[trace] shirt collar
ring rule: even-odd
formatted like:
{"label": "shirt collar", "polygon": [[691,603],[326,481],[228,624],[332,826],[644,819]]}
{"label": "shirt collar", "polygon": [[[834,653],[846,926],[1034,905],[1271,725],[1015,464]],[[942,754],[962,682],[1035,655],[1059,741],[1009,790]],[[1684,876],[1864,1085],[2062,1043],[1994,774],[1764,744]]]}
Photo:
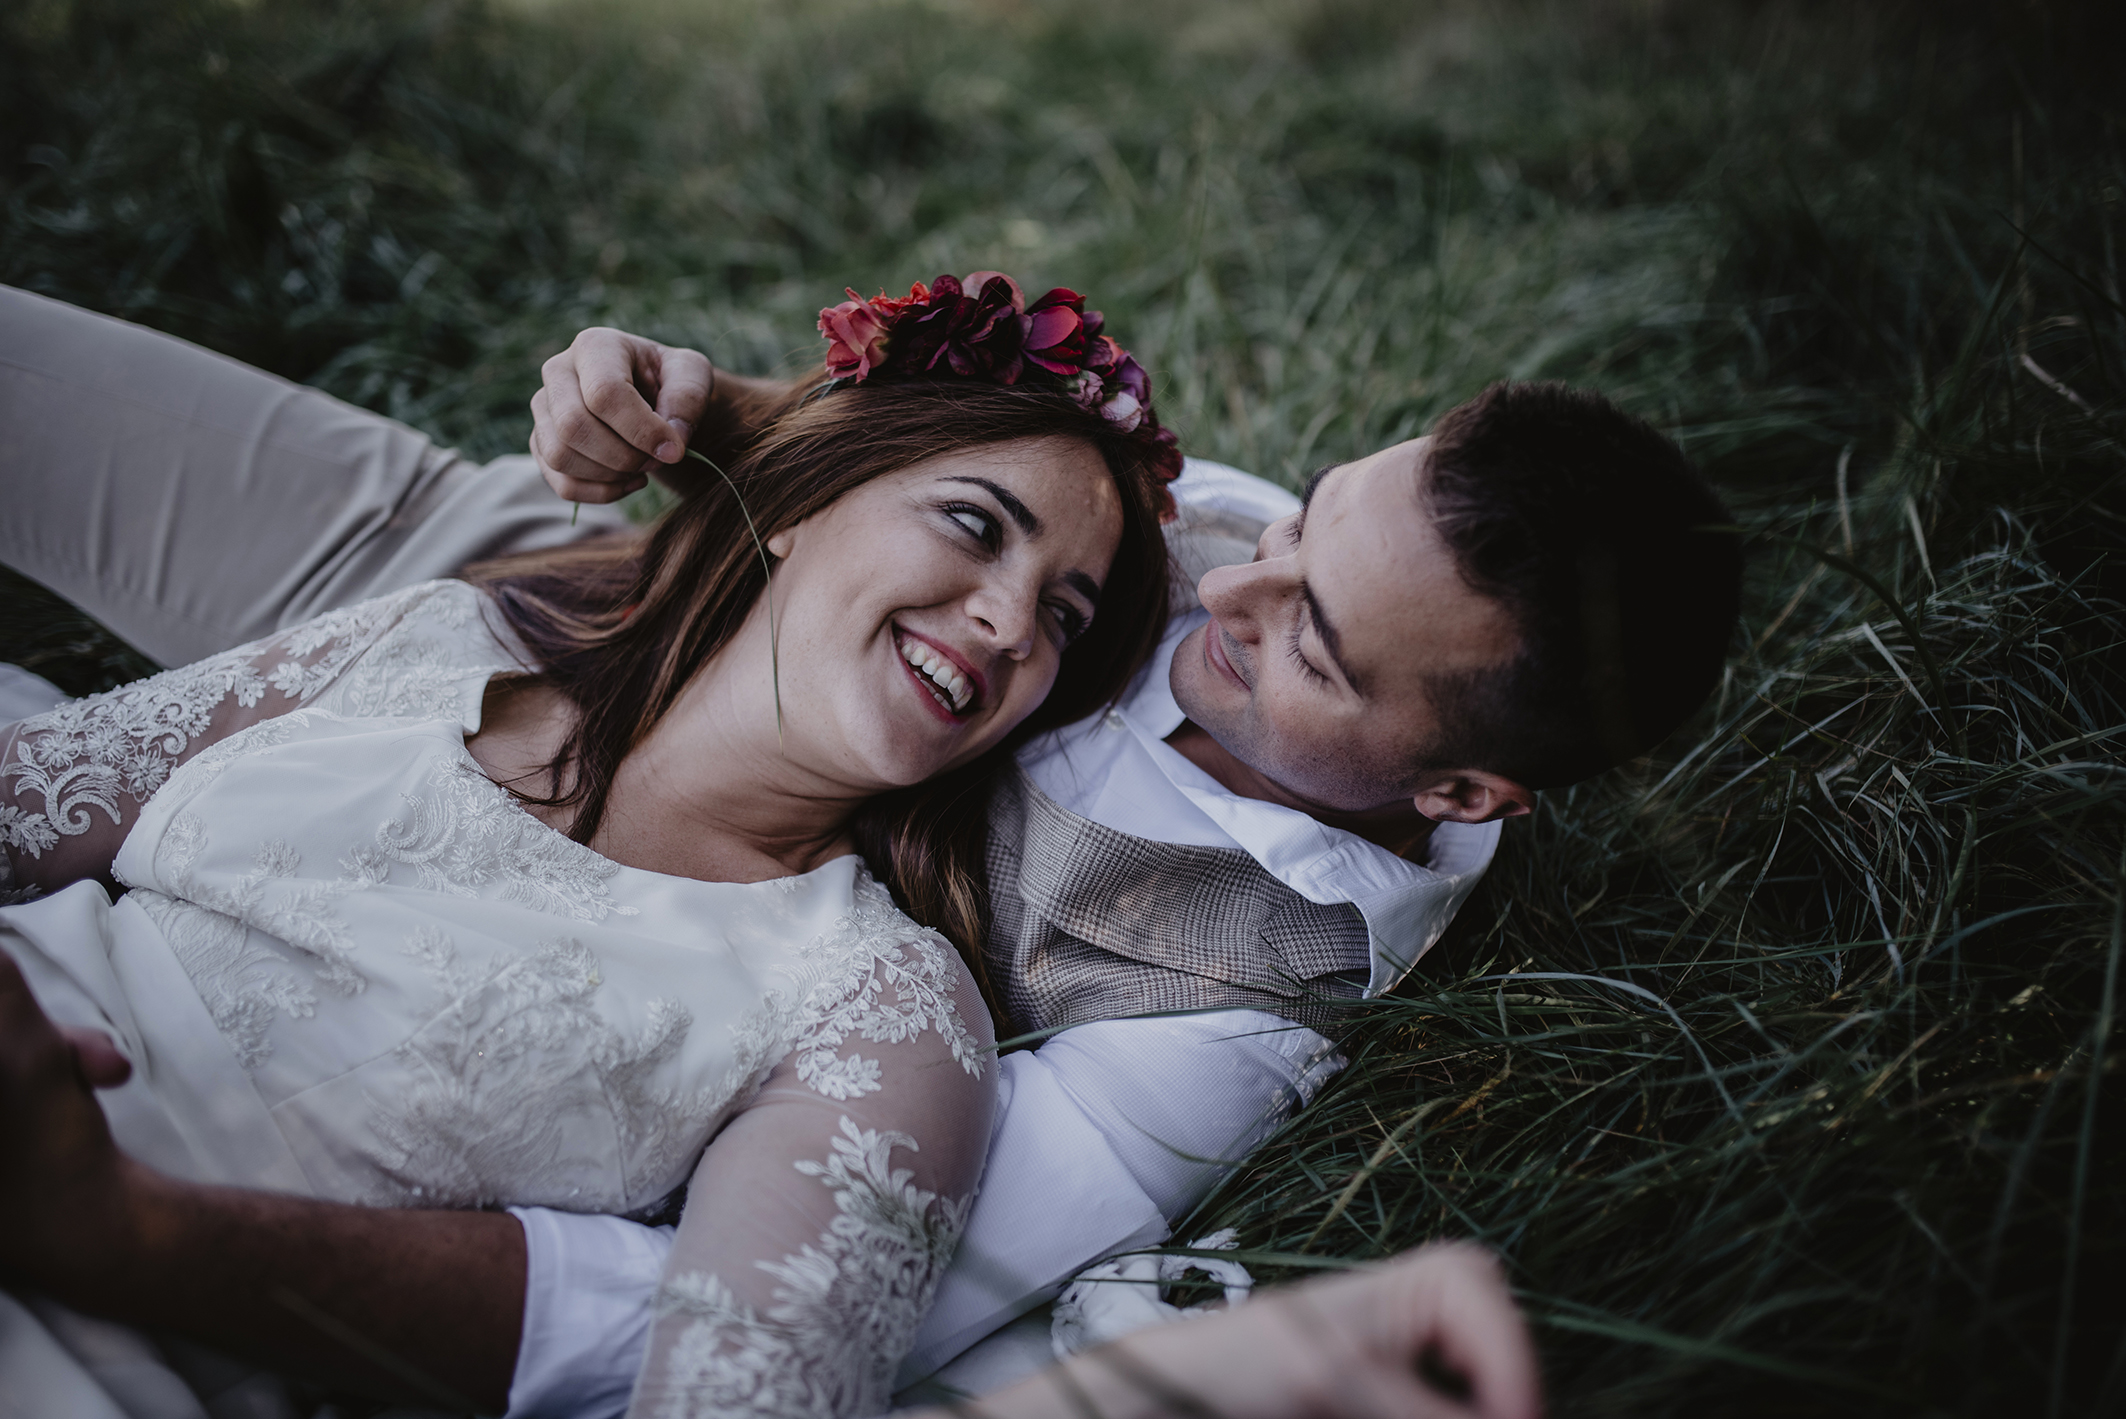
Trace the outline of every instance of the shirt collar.
{"label": "shirt collar", "polygon": [[1115,711],[1172,786],[1271,874],[1305,899],[1320,904],[1351,903],[1366,920],[1370,941],[1369,997],[1392,989],[1441,935],[1490,863],[1502,833],[1502,823],[1440,823],[1429,839],[1426,862],[1413,863],[1352,833],[1322,823],[1300,810],[1234,793],[1163,741],[1187,719],[1171,692],[1171,662],[1182,639],[1210,619],[1201,609],[1172,618],[1162,643]]}

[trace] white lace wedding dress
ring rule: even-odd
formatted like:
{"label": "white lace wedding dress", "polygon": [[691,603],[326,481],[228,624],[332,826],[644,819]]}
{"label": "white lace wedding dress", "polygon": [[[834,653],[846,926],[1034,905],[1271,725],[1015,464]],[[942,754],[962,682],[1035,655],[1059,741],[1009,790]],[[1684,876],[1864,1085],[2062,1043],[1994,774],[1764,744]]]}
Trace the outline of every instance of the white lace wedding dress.
{"label": "white lace wedding dress", "polygon": [[115,907],[92,881],[0,910],[0,938],[55,1019],[110,1029],[136,1066],[135,1080],[104,1098],[123,1147],[177,1175],[370,1204],[463,1207],[519,1204],[637,1213],[690,1186],[634,1413],[844,1415],[878,1412],[961,1231],[989,1134],[988,1021],[973,981],[946,942],[904,917],[852,856],[799,876],[745,885],[674,878],[618,865],[539,823],[485,776],[466,749],[490,676],[522,667],[477,590],[438,581],[339,612],[273,639],[0,729],[0,835],[19,874],[110,875],[129,889]]}

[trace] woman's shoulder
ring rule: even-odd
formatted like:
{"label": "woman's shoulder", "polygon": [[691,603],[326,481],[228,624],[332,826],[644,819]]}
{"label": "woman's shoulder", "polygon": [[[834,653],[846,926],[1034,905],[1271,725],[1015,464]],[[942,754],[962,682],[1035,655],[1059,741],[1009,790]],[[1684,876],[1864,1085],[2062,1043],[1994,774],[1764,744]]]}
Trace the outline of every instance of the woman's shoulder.
{"label": "woman's shoulder", "polygon": [[302,673],[317,680],[314,702],[321,709],[350,717],[444,719],[454,721],[469,733],[477,729],[487,682],[496,674],[522,672],[534,668],[483,592],[462,581],[437,579],[326,615],[289,633],[291,652],[310,663]]}
{"label": "woman's shoulder", "polygon": [[973,972],[945,936],[909,917],[858,859],[850,856],[819,871],[839,882],[847,872],[847,908],[830,929],[814,938],[801,953],[803,974],[810,979],[792,1019],[798,1076],[818,1092],[841,1098],[849,1062],[841,1058],[841,1046],[852,1039],[910,1041],[926,1036],[969,1077],[984,1078],[995,1041],[990,1015]]}
{"label": "woman's shoulder", "polygon": [[418,716],[476,727],[486,681],[495,673],[524,667],[509,641],[488,623],[483,594],[463,582],[430,582],[343,608],[201,661],[54,708],[13,728],[0,764],[0,843],[24,853],[35,868],[27,880],[48,890],[107,871],[142,810],[183,764],[218,746],[259,745],[267,725],[310,706],[344,715]]}

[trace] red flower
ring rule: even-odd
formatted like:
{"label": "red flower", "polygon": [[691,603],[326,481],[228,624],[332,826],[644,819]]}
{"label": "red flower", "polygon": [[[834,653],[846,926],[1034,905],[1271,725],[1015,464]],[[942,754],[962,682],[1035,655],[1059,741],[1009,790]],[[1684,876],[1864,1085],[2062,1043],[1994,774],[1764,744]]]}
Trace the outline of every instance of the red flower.
{"label": "red flower", "polygon": [[909,296],[902,298],[891,298],[882,294],[870,303],[890,320],[908,308],[925,304],[931,299],[930,290],[920,281],[911,284]]}
{"label": "red flower", "polygon": [[[1183,469],[1183,456],[1179,450],[1177,437],[1172,431],[1161,427],[1152,434],[1152,441],[1157,449],[1155,456],[1155,469],[1162,482],[1170,482],[1179,477]],[[1171,509],[1171,494],[1167,494],[1168,504]]]}
{"label": "red flower", "polygon": [[1023,354],[1027,360],[1055,374],[1068,376],[1076,374],[1083,364],[1087,343],[1082,296],[1066,288],[1054,288],[1032,304],[1023,317]]}
{"label": "red flower", "polygon": [[1150,377],[1127,351],[1103,332],[1103,314],[1084,310],[1084,297],[1067,288],[1053,288],[1029,306],[1018,283],[1004,273],[985,271],[960,279],[945,274],[929,287],[915,282],[906,298],[877,297],[868,301],[849,290],[850,301],[821,311],[819,328],[830,344],[826,368],[833,377],[860,380],[879,368],[901,375],[955,375],[1010,386],[1026,376],[1060,389],[1085,409],[1097,409],[1114,428],[1149,443],[1165,521],[1175,516],[1168,484],[1179,475],[1183,463],[1174,434],[1161,426],[1151,408]]}
{"label": "red flower", "polygon": [[1014,282],[998,273],[976,273],[984,279],[977,295],[969,296],[960,282],[951,276],[941,276],[931,290],[929,309],[908,321],[904,367],[913,371],[937,372],[941,364],[962,377],[978,377],[1003,385],[1015,384],[1024,368],[1020,355],[1023,332],[1018,313],[1024,299]]}
{"label": "red flower", "polygon": [[1003,273],[991,271],[972,272],[962,284],[964,290],[986,297],[990,294],[988,288],[992,281],[1003,281],[1005,290],[999,294],[999,299],[1007,300],[1014,313],[1023,313],[1026,308],[1023,292],[1014,279]]}

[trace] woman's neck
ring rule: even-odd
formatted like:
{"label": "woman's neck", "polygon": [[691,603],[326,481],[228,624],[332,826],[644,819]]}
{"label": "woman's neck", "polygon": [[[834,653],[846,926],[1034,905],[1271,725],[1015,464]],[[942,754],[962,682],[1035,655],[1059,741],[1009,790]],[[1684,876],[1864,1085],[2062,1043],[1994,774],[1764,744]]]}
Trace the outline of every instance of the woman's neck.
{"label": "woman's neck", "polygon": [[[616,770],[602,818],[588,845],[605,857],[631,867],[701,880],[749,882],[802,873],[855,849],[849,825],[866,794],[803,770],[781,750],[770,694],[764,725],[757,699],[760,678],[731,673],[732,645],[691,679],[667,713]],[[551,791],[544,773],[575,726],[578,711],[561,692],[534,679],[499,688],[489,694],[481,729],[467,747],[492,780],[540,797]],[[576,808],[529,804],[529,811],[557,830],[569,831]]]}
{"label": "woman's neck", "polygon": [[663,872],[712,880],[751,881],[804,872],[855,849],[849,824],[868,793],[802,768],[786,751],[776,727],[769,677],[737,673],[729,663],[743,653],[734,643],[692,679],[668,712],[616,772],[610,803],[591,845],[614,860]]}

